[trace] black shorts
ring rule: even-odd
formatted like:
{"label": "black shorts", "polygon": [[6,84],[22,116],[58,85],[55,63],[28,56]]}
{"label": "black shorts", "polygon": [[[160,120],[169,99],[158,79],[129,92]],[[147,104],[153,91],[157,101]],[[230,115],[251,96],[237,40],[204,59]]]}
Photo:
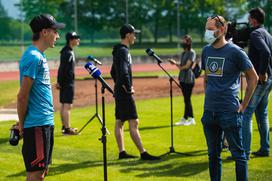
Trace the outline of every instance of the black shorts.
{"label": "black shorts", "polygon": [[54,142],[54,126],[40,126],[42,127],[38,127],[24,128],[23,135],[23,145],[22,152],[26,169],[27,172],[43,170],[47,168],[48,168],[49,163],[50,165],[52,161],[52,153]]}
{"label": "black shorts", "polygon": [[74,87],[64,87],[66,88],[61,88],[60,91],[60,103],[64,104],[65,103],[71,104],[73,103],[74,93]]}
{"label": "black shorts", "polygon": [[138,119],[137,111],[136,109],[136,105],[133,96],[129,96],[124,99],[115,99],[115,106],[116,104],[115,111],[115,115],[116,119],[118,119],[122,121],[124,121],[132,119]]}

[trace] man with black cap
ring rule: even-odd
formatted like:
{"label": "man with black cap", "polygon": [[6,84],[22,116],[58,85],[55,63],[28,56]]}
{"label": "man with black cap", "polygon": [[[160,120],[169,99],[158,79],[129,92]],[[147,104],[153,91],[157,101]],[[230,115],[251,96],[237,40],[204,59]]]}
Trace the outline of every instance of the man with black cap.
{"label": "man with black cap", "polygon": [[74,81],[75,75],[74,71],[75,67],[75,57],[73,49],[74,47],[79,45],[80,41],[80,37],[78,36],[76,32],[68,32],[66,35],[66,46],[61,50],[60,55],[61,53],[60,60],[60,65],[58,71],[57,83],[56,87],[60,90],[60,95],[61,111],[60,111],[62,123],[62,133],[66,135],[77,135],[78,133],[76,128],[74,128],[70,127],[70,109],[71,111],[74,95]]}
{"label": "man with black cap", "polygon": [[137,157],[126,153],[124,145],[124,122],[128,120],[130,133],[131,137],[141,154],[141,160],[156,160],[160,157],[156,157],[149,154],[143,147],[138,127],[139,121],[136,108],[135,102],[133,97],[134,91],[132,80],[132,74],[131,65],[132,61],[131,56],[129,52],[129,46],[134,44],[136,38],[134,33],[139,33],[140,31],[135,29],[132,25],[126,24],[121,27],[120,31],[121,39],[121,43],[114,46],[112,54],[113,54],[113,63],[111,69],[111,75],[113,79],[115,84],[114,88],[115,106],[116,104],[115,111],[116,122],[115,125],[115,135],[119,150],[119,159],[135,158]]}
{"label": "man with black cap", "polygon": [[50,81],[49,67],[48,66],[44,51],[49,48],[53,48],[57,39],[59,38],[58,29],[64,28],[65,25],[56,21],[53,16],[47,14],[43,14],[33,18],[30,23],[30,26],[33,32],[32,43],[25,52],[21,58],[19,67],[20,71],[20,89],[17,98],[17,109],[19,120],[19,127],[20,135],[23,136],[23,145],[22,152],[27,173],[26,180],[29,181],[43,180],[48,171],[48,166],[51,162],[52,148],[53,150],[54,113],[52,91]]}

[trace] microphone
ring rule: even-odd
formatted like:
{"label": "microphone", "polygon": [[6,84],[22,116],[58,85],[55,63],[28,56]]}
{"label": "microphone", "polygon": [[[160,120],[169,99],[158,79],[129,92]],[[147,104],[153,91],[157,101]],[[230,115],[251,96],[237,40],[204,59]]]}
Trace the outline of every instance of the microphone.
{"label": "microphone", "polygon": [[93,56],[91,55],[90,54],[87,58],[87,60],[90,60],[99,65],[102,65],[102,63]]}
{"label": "microphone", "polygon": [[113,94],[115,92],[112,89],[105,81],[101,76],[101,71],[95,66],[90,62],[87,62],[84,67],[85,67],[85,68],[91,75],[94,79],[98,79],[101,83],[103,87],[107,89],[107,90]]}
{"label": "microphone", "polygon": [[157,60],[158,64],[162,63],[162,60],[156,55],[152,49],[148,48],[147,47],[146,52],[148,55],[153,57]]}

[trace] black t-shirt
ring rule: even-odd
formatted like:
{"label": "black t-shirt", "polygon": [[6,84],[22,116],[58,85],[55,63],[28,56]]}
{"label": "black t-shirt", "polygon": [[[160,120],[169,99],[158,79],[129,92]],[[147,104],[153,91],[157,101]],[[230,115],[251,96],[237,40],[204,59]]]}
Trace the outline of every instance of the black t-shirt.
{"label": "black t-shirt", "polygon": [[75,76],[74,72],[75,66],[75,58],[74,53],[71,47],[67,46],[66,46],[61,50],[60,55],[60,65],[58,71],[58,77],[57,79],[58,83],[61,87],[62,88],[69,87],[73,87],[74,85],[74,80]]}

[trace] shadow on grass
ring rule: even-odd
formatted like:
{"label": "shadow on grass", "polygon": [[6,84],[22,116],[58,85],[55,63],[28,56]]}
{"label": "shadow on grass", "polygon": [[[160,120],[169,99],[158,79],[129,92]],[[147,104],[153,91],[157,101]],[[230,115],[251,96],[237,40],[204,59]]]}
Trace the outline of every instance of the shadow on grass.
{"label": "shadow on grass", "polygon": [[[206,170],[208,170],[208,160],[203,162],[204,161],[196,162],[191,162],[180,160],[176,160],[181,157],[185,158],[189,158],[187,156],[183,156],[176,154],[172,154],[174,155],[170,155],[163,157],[163,159],[159,161],[138,161],[138,163],[129,163],[125,163],[120,165],[124,167],[120,171],[124,173],[133,172],[137,171],[141,173],[135,176],[139,177],[171,177],[186,177],[195,175],[200,173]],[[140,166],[143,164],[147,164],[145,163],[150,163],[150,166]],[[189,154],[188,152],[185,154]],[[161,163],[165,162],[165,164]]]}
{"label": "shadow on grass", "polygon": [[[140,171],[141,173],[137,175],[138,177],[161,176],[189,176],[197,174],[203,171],[208,169],[208,162],[202,162],[194,163],[186,161],[178,160],[176,159],[185,158],[189,156],[172,153],[169,155],[164,156],[161,160],[151,161],[145,161],[137,159],[121,160],[108,160],[107,166],[112,167],[117,166],[121,166],[120,172],[124,173],[129,172]],[[103,161],[86,161],[82,162],[70,163],[58,164],[54,164],[50,166],[49,172],[48,176],[54,176],[81,169],[99,167],[103,167]],[[196,150],[198,151],[185,152],[191,157],[198,156],[207,155],[207,150]],[[13,174],[7,176],[7,178],[25,176],[25,171],[23,171]]]}
{"label": "shadow on grass", "polygon": [[7,143],[8,141],[9,143],[9,138],[0,138],[0,145],[3,144]]}
{"label": "shadow on grass", "polygon": [[[163,126],[151,126],[143,127],[139,127],[140,132],[141,131],[148,130],[152,130],[156,129],[167,128],[171,126],[165,126],[167,125]],[[129,131],[129,129],[124,130],[127,131]]]}

